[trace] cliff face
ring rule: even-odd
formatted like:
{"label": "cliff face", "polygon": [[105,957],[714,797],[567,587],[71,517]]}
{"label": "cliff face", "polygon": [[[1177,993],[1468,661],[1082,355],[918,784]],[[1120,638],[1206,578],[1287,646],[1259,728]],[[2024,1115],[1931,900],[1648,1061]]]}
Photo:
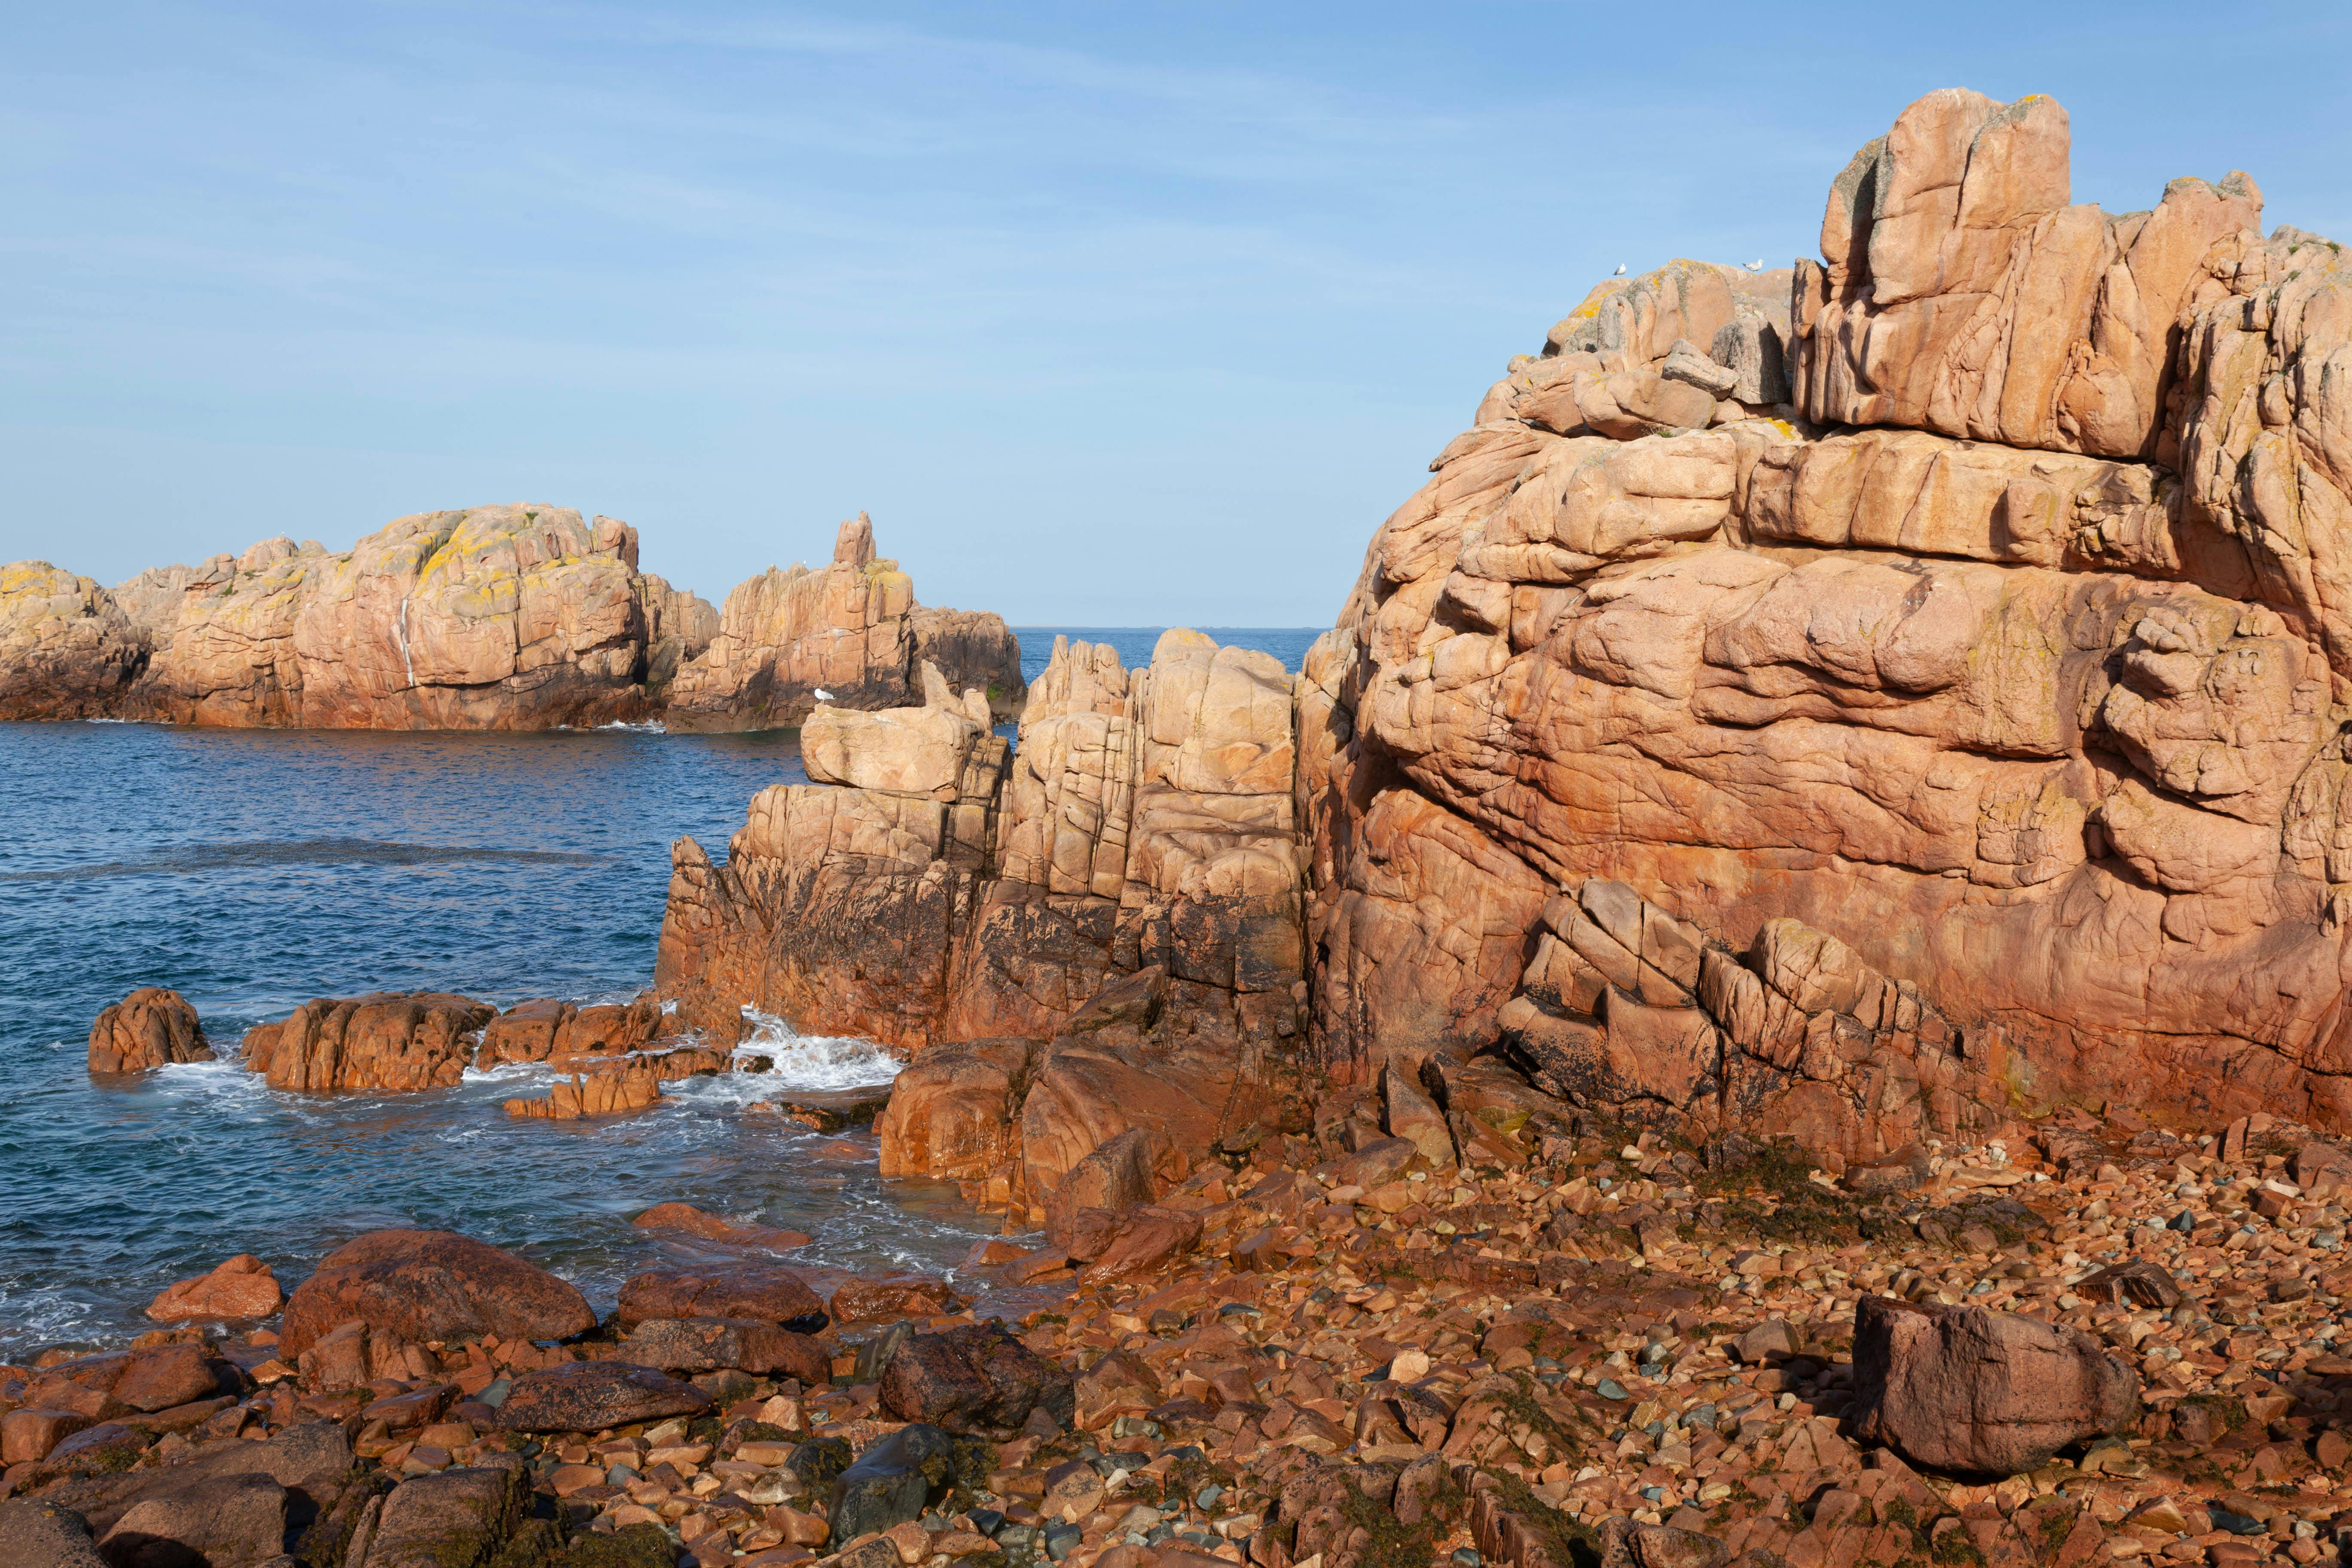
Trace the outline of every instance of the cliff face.
{"label": "cliff face", "polygon": [[749,729],[800,721],[827,681],[843,701],[875,708],[908,701],[925,658],[1010,710],[1022,696],[1018,646],[998,617],[917,606],[906,574],[872,559],[870,524],[857,521],[855,563],[828,574],[767,574],[731,594],[727,625],[705,600],[637,570],[637,532],[622,521],[549,506],[502,505],[403,517],[340,554],[280,537],[196,564],[153,568],[109,591],[34,562],[0,575],[0,718],[122,717],[204,725],[522,730],[657,718],[681,699],[680,728]]}
{"label": "cliff face", "polygon": [[686,730],[748,730],[797,725],[823,701],[851,709],[877,710],[920,700],[919,667],[931,662],[957,691],[982,691],[1000,717],[1018,711],[1023,689],[1018,645],[998,616],[929,609],[916,605],[911,580],[893,560],[877,558],[870,520],[863,513],[841,525],[832,563],[821,571],[772,569],[730,592],[707,651],[682,667],[669,696],[668,722]]}
{"label": "cliff face", "polygon": [[[1531,1062],[1549,1048],[1598,1101],[1749,1120],[1798,1117],[1853,1159],[1969,1111],[1967,1088],[1986,1108],[2109,1098],[2186,1119],[2269,1108],[2334,1127],[2352,1121],[2352,1026],[2342,1006],[2352,841],[2339,826],[2348,648],[2341,558],[2352,535],[2352,424],[2326,389],[2352,344],[2352,280],[2332,243],[2257,229],[2260,196],[2247,178],[2175,182],[2156,212],[2115,218],[2067,204],[2067,121],[2055,103],[1944,91],[1916,103],[1837,180],[1823,226],[1823,260],[1799,264],[1782,344],[1793,406],[1738,404],[1723,295],[1691,264],[1602,289],[1495,388],[1419,492],[1379,531],[1339,625],[1313,650],[1301,695],[1301,787],[1311,845],[1316,1050],[1336,1073],[1365,1074],[1388,1058],[1506,1045]],[[1799,1006],[1815,1024],[1765,1021],[1792,920],[1887,1003]],[[1665,984],[1596,963],[1591,876],[1635,914],[1606,933],[1622,954],[1670,917],[1692,950]]]}

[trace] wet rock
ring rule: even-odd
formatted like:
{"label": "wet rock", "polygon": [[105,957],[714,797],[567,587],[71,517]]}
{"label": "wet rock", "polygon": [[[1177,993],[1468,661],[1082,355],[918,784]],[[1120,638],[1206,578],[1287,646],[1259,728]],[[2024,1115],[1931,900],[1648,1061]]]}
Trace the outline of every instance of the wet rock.
{"label": "wet rock", "polygon": [[177,992],[154,986],[133,991],[123,1001],[100,1012],[89,1037],[88,1071],[102,1076],[139,1073],[167,1064],[209,1061],[215,1059],[194,1010]]}
{"label": "wet rock", "polygon": [[407,1479],[384,1498],[366,1561],[366,1568],[469,1568],[488,1563],[515,1533],[529,1489],[521,1460],[517,1456],[496,1455],[491,1465]]}
{"label": "wet rock", "polygon": [[222,1262],[207,1274],[177,1282],[160,1293],[145,1310],[150,1319],[165,1323],[193,1321],[245,1321],[267,1318],[278,1310],[284,1297],[269,1266],[251,1254],[239,1254]]}
{"label": "wet rock", "polygon": [[1969,1307],[1918,1306],[1867,1296],[1857,1304],[1854,1345],[1854,1431],[1864,1441],[1890,1445],[1913,1463],[1974,1474],[2011,1475],[2037,1468],[2067,1443],[2127,1427],[2139,1414],[2139,1377],[2089,1334],[2038,1320]]}
{"label": "wet rock", "polygon": [[298,1356],[326,1331],[354,1320],[420,1342],[496,1337],[536,1341],[568,1339],[595,1327],[594,1315],[576,1288],[517,1257],[473,1238],[445,1231],[386,1230],[365,1235],[327,1255],[286,1305],[279,1347],[280,1356]]}
{"label": "wet rock", "polygon": [[494,1017],[494,1009],[470,999],[447,994],[377,994],[347,999],[310,1001],[287,1019],[257,1026],[245,1036],[240,1051],[247,1069],[264,1075],[275,1089],[318,1092],[335,1090],[407,1092],[457,1086],[475,1053],[469,1037]]}
{"label": "wet rock", "polygon": [[825,1305],[796,1273],[777,1265],[745,1263],[698,1268],[660,1268],[639,1274],[625,1282],[618,1298],[617,1321],[625,1331],[647,1320],[705,1317],[757,1319],[802,1334],[822,1331],[829,1320]]}
{"label": "wet rock", "polygon": [[515,1377],[499,1411],[499,1424],[504,1430],[522,1432],[590,1432],[669,1416],[696,1415],[710,1408],[714,1401],[701,1390],[649,1367],[619,1362],[586,1362],[538,1370]]}
{"label": "wet rock", "polygon": [[37,1500],[0,1500],[0,1561],[17,1568],[109,1568],[97,1551],[86,1521],[72,1510]]}
{"label": "wet rock", "polygon": [[651,1109],[660,1102],[659,1079],[635,1060],[625,1064],[555,1079],[547,1095],[520,1097],[504,1101],[503,1110],[511,1117],[560,1121],[623,1114]]}
{"label": "wet rock", "polygon": [[701,1317],[687,1319],[648,1319],[638,1323],[621,1346],[621,1359],[667,1371],[706,1372],[730,1367],[755,1375],[780,1373],[813,1384],[828,1381],[831,1363],[822,1345],[808,1337],[757,1319]]}
{"label": "wet rock", "polygon": [[844,1280],[831,1300],[831,1313],[836,1322],[943,1315],[959,1310],[965,1302],[944,1279],[909,1275]]}
{"label": "wet rock", "polygon": [[917,1423],[903,1427],[869,1448],[834,1481],[827,1513],[835,1540],[845,1541],[919,1519],[933,1491],[948,1489],[954,1477],[955,1439],[937,1426]]}
{"label": "wet rock", "polygon": [[785,1250],[807,1245],[810,1239],[805,1234],[785,1229],[736,1224],[688,1204],[673,1202],[658,1205],[635,1217],[631,1224],[639,1228],[660,1231],[674,1231],[730,1245]]}

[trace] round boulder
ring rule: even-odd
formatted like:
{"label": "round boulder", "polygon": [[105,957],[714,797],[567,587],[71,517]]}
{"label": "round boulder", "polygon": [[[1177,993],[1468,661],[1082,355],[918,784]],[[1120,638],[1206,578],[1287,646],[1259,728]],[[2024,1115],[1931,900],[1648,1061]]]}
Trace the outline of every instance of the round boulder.
{"label": "round boulder", "polygon": [[501,1339],[561,1340],[593,1329],[596,1318],[580,1291],[567,1282],[493,1246],[448,1231],[387,1230],[365,1234],[328,1255],[286,1304],[278,1355],[291,1361],[331,1329],[356,1321],[415,1342],[466,1340],[494,1334]]}
{"label": "round boulder", "polygon": [[143,1072],[168,1064],[210,1061],[215,1059],[194,1010],[177,992],[161,987],[146,987],[131,992],[123,1002],[106,1007],[94,1021],[88,1043],[88,1069],[92,1075],[111,1076]]}

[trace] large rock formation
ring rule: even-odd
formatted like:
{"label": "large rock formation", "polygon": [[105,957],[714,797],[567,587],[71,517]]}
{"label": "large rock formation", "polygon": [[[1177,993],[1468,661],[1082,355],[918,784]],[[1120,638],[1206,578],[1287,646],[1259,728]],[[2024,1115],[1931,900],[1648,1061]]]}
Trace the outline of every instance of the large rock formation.
{"label": "large rock formation", "polygon": [[139,632],[108,594],[95,583],[35,560],[0,567],[0,719],[82,719],[108,714],[145,663],[146,646]]}
{"label": "large rock formation", "polygon": [[152,568],[109,591],[36,561],[0,569],[0,719],[113,716],[202,725],[524,730],[665,718],[682,730],[744,730],[798,724],[824,702],[861,710],[923,702],[928,668],[986,725],[1019,710],[1024,690],[1018,644],[998,616],[922,607],[896,562],[876,559],[869,520],[843,524],[833,565],[821,572],[772,570],[731,592],[723,616],[696,595],[638,570],[637,532],[625,523],[559,507],[516,504],[423,513],[397,520],[340,554],[279,536],[194,565]]}
{"label": "large rock formation", "polygon": [[857,710],[896,708],[923,696],[919,671],[926,661],[940,669],[957,692],[978,692],[999,717],[1019,711],[1023,688],[1018,644],[997,616],[927,608],[915,603],[911,580],[896,561],[877,557],[869,517],[863,513],[841,525],[831,564],[814,573],[801,563],[749,579],[730,593],[707,651],[681,668],[669,697],[668,723],[686,730],[746,730],[797,725],[825,702]]}
{"label": "large rock formation", "polygon": [[2157,212],[2115,219],[2066,203],[2066,121],[2054,103],[1939,92],[1916,105],[1837,182],[1821,262],[1799,267],[1779,358],[1791,369],[1794,407],[1740,403],[1738,276],[1684,264],[1602,291],[1493,390],[1424,488],[1379,531],[1339,625],[1309,656],[1300,702],[1301,792],[1309,837],[1316,1053],[1336,1073],[1539,1039],[1563,1088],[1742,1121],[1806,1081],[1807,1116],[1850,1158],[2040,1102],[2111,1099],[2184,1120],[2265,1106],[2338,1127],[2352,1121],[2344,946],[2352,837],[2338,826],[2347,628],[2339,543],[2352,520],[2352,427],[2324,389],[2352,311],[2337,247],[2284,229],[2264,240],[2250,181],[2176,182]]}
{"label": "large rock formation", "polygon": [[869,787],[769,790],[720,865],[680,844],[662,944],[662,987],[705,1013],[752,1000],[814,1030],[867,1033],[920,1049],[882,1123],[886,1163],[1042,1205],[1092,1151],[1147,1121],[1163,1151],[1226,1135],[1241,1086],[1264,1088],[1263,1050],[1296,1026],[1290,985],[1310,992],[1307,1057],[1326,1085],[1381,1084],[1391,1122],[1430,1163],[1517,1158],[1579,1110],[1693,1132],[1795,1132],[1832,1169],[1902,1160],[1907,1148],[2064,1101],[2113,1101],[2183,1122],[2267,1108],[2333,1128],[2352,1125],[2352,1031],[2344,955],[2352,912],[2352,420],[2331,390],[2352,358],[2352,277],[2336,246],[2288,229],[2263,237],[2250,180],[2176,181],[2154,212],[2114,218],[2068,203],[2066,118],[2053,102],[1945,92],[1916,103],[1834,184],[1819,260],[1777,275],[1687,261],[1602,285],[1489,390],[1424,487],[1378,530],[1348,603],[1297,679],[1181,633],[1136,673],[1095,648],[1056,647],[1011,757],[833,734],[814,775]]}

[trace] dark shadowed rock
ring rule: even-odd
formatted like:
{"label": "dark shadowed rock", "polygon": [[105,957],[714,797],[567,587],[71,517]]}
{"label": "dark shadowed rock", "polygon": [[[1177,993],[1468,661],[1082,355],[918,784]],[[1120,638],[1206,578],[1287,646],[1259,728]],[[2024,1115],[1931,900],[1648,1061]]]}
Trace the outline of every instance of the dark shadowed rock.
{"label": "dark shadowed rock", "polygon": [[279,1355],[291,1360],[329,1331],[354,1320],[417,1342],[477,1339],[486,1336],[539,1341],[564,1339],[593,1330],[596,1321],[584,1298],[573,1286],[498,1247],[446,1231],[386,1230],[367,1234],[329,1254],[286,1305]]}
{"label": "dark shadowed rock", "polygon": [[2081,1438],[2121,1430],[2139,1415],[2138,1376],[2088,1333],[2028,1318],[1967,1307],[1917,1307],[1883,1298],[1865,1297],[1857,1304],[1854,1346],[1854,1431],[1864,1441],[1889,1445],[1913,1463],[1967,1473],[2009,1475],[2038,1468],[2061,1447]]}
{"label": "dark shadowed rock", "polygon": [[283,1552],[289,1521],[289,1493],[286,1488],[264,1475],[247,1474],[220,1478],[205,1478],[155,1489],[131,1503],[100,1540],[100,1552],[113,1568],[184,1568],[190,1563],[205,1563],[210,1568],[248,1568],[271,1562]]}
{"label": "dark shadowed rock", "polygon": [[2179,1304],[2182,1293],[2169,1271],[2149,1258],[2138,1258],[2103,1268],[2074,1284],[2074,1290],[2084,1299],[2135,1307],[2169,1309]]}
{"label": "dark shadowed rock", "polygon": [[648,1320],[706,1317],[759,1320],[801,1333],[820,1332],[829,1321],[825,1305],[795,1272],[776,1265],[748,1263],[705,1268],[659,1268],[632,1277],[621,1289],[616,1319],[625,1331]]}
{"label": "dark shadowed rock", "polygon": [[731,1368],[761,1376],[780,1373],[811,1384],[824,1383],[830,1378],[830,1359],[817,1342],[772,1323],[754,1319],[705,1317],[686,1319],[650,1319],[639,1323],[620,1348],[622,1360],[668,1371],[705,1372]]}
{"label": "dark shadowed rock", "polygon": [[473,1568],[489,1562],[516,1532],[528,1487],[520,1456],[494,1455],[485,1466],[417,1477],[402,1482],[384,1500],[366,1560],[366,1568]]}
{"label": "dark shadowed rock", "polygon": [[933,1334],[917,1334],[898,1348],[884,1371],[879,1395],[885,1406],[901,1418],[953,1429],[975,1424],[1003,1427],[1020,1426],[1034,1410],[1043,1409],[1061,1426],[1069,1425],[1076,1398],[1072,1374],[1034,1353],[999,1322],[991,1321]]}
{"label": "dark shadowed rock", "polygon": [[499,1413],[499,1426],[513,1432],[588,1432],[674,1415],[698,1414],[709,1408],[713,1401],[701,1390],[649,1367],[626,1363],[590,1361],[530,1372],[515,1379]]}
{"label": "dark shadowed rock", "polygon": [[939,1426],[912,1423],[874,1445],[835,1481],[827,1514],[835,1542],[845,1542],[919,1518],[934,1490],[950,1488],[954,1477],[954,1439]]}

